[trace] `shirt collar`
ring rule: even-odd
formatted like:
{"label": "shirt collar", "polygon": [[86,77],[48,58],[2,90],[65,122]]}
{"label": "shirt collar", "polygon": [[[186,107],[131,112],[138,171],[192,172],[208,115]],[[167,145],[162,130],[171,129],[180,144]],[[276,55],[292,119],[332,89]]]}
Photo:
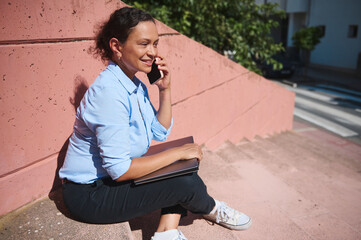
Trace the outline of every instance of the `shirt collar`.
{"label": "shirt collar", "polygon": [[111,61],[109,61],[109,63],[107,67],[118,79],[119,81],[128,92],[130,94],[135,93],[139,86],[141,90],[142,89],[141,84],[141,82],[135,75],[133,79],[134,81],[134,82],[126,75],[118,65]]}

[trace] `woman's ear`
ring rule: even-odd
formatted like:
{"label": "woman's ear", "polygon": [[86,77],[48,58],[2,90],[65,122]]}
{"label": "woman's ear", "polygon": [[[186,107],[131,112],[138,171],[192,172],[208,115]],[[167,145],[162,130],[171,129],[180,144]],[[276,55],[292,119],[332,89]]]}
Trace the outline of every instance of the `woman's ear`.
{"label": "woman's ear", "polygon": [[115,38],[111,38],[109,41],[109,45],[111,50],[112,50],[113,54],[113,56],[116,56],[116,58],[120,58],[122,55],[121,51],[122,47],[119,41]]}

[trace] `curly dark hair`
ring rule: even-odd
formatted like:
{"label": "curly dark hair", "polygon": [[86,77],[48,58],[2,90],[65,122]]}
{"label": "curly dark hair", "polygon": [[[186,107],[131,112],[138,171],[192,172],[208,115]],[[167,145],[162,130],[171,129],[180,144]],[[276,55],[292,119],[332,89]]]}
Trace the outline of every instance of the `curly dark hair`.
{"label": "curly dark hair", "polygon": [[96,37],[96,43],[95,48],[92,49],[95,54],[101,56],[103,61],[111,60],[113,55],[111,48],[110,50],[109,42],[111,38],[116,38],[120,43],[124,43],[127,39],[133,28],[140,22],[147,21],[151,21],[155,23],[154,18],[149,14],[143,11],[136,8],[129,7],[125,7],[119,9],[112,13],[108,21],[103,24],[100,28],[98,33]]}

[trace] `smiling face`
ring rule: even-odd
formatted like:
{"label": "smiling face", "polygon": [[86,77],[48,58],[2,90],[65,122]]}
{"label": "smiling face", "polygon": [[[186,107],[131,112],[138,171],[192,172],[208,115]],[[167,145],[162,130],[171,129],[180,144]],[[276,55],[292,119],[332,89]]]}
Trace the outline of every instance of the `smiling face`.
{"label": "smiling face", "polygon": [[159,39],[158,32],[155,25],[152,21],[143,21],[136,25],[133,29],[129,35],[127,40],[122,44],[120,44],[120,55],[120,59],[117,63],[128,77],[132,79],[135,74],[139,71],[147,73],[151,72],[151,67],[152,63],[158,52],[157,47]]}

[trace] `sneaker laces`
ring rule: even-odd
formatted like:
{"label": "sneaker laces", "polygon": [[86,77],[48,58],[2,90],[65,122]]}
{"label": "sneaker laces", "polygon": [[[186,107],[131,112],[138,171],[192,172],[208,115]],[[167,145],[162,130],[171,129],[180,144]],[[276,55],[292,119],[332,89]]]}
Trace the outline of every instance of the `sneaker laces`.
{"label": "sneaker laces", "polygon": [[239,215],[240,217],[240,213],[234,209],[229,207],[225,202],[220,202],[220,203],[216,211],[217,211],[216,221],[217,223],[222,222],[227,222],[230,220],[235,223],[238,224],[239,224],[240,220]]}

